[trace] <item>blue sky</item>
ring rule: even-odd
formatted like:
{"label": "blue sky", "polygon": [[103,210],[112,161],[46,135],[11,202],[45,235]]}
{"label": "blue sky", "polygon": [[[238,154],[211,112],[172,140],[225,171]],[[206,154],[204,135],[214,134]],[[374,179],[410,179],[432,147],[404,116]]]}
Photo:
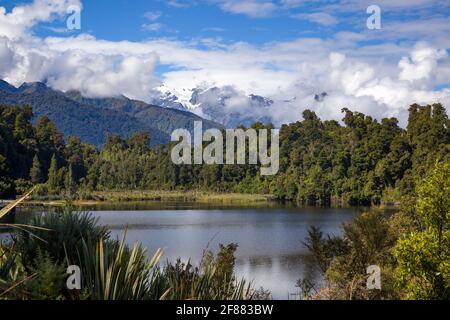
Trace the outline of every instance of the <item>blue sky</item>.
{"label": "blue sky", "polygon": [[[245,3],[247,0],[239,1],[194,1],[134,0],[130,2],[126,0],[83,0],[82,32],[88,32],[99,38],[114,41],[124,40],[139,41],[151,38],[165,37],[186,40],[198,38],[216,37],[233,42],[242,41],[258,44],[274,41],[283,41],[295,39],[299,37],[313,37],[328,38],[341,31],[361,32],[366,28],[366,20],[369,15],[364,10],[369,4],[378,2],[369,0],[365,5],[363,0],[355,7],[355,2],[344,1],[339,5],[339,1],[289,1],[282,1],[256,0],[247,2],[259,4],[273,3],[273,8],[266,13],[255,6],[255,9],[224,9],[224,3]],[[429,16],[448,16],[448,6],[437,5],[429,7],[430,1],[418,1],[418,6],[391,5],[383,13],[383,23],[394,21],[415,21],[421,14]],[[65,21],[61,18],[44,24],[34,30],[38,36],[53,36],[55,34],[45,27],[64,28]],[[31,3],[33,0],[1,0],[0,5],[10,10],[17,5]],[[319,13],[323,15],[321,20],[307,15]],[[155,25],[153,30],[145,29],[144,25]],[[154,20],[146,18],[146,14],[152,16]]]}
{"label": "blue sky", "polygon": [[[59,90],[76,89],[89,96],[105,96],[120,94],[151,102],[159,93],[172,92],[188,107],[192,88],[218,87],[219,96],[208,96],[206,102],[212,103],[226,94],[234,96],[226,105],[230,112],[250,112],[247,95],[254,93],[273,99],[276,106],[272,115],[280,124],[300,115],[299,109],[314,108],[324,118],[340,118],[340,110],[343,105],[380,117],[391,116],[404,117],[410,103],[450,102],[450,35],[450,0],[437,1],[429,0],[329,0],[325,1],[313,0],[152,0],[0,0],[0,36],[0,77],[17,85],[25,81],[44,81]],[[67,9],[72,5],[82,6],[81,19],[82,29],[69,32],[66,27]],[[381,30],[367,29],[367,6],[377,4],[381,11]],[[314,102],[313,95],[325,91],[330,94],[324,101]]]}

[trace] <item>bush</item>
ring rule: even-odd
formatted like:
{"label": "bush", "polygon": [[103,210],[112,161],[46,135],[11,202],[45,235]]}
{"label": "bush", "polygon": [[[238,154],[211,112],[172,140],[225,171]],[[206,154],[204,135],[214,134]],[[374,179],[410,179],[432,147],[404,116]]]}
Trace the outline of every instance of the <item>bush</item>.
{"label": "bush", "polygon": [[71,264],[80,264],[80,250],[83,246],[83,242],[95,243],[101,239],[105,239],[109,238],[109,232],[107,228],[98,225],[98,219],[93,218],[89,213],[78,213],[72,212],[72,207],[64,207],[61,212],[45,213],[34,217],[29,223],[33,226],[41,229],[34,229],[32,233],[24,231],[20,231],[16,240],[17,249],[21,254],[24,265],[28,267],[34,266],[37,258],[39,254],[46,255],[56,263],[67,262]]}
{"label": "bush", "polygon": [[[394,260],[391,254],[396,239],[389,222],[381,212],[372,211],[357,217],[350,223],[344,224],[343,229],[344,233],[342,238],[332,237],[324,238],[322,233],[316,228],[311,229],[306,244],[313,254],[320,269],[324,274],[327,284],[326,290],[321,291],[326,292],[325,297],[331,299],[394,299],[398,297],[397,293],[394,287],[393,270]],[[366,272],[370,265],[376,265],[381,268],[383,281],[382,290],[375,290],[369,291],[366,286],[368,276]]]}
{"label": "bush", "polygon": [[50,258],[47,255],[39,254],[34,264],[35,266],[31,268],[31,277],[28,281],[22,282],[24,283],[16,288],[17,292],[26,292],[26,299],[39,300],[62,300],[66,298],[68,294],[65,285],[67,277],[66,269],[62,264],[56,263]]}
{"label": "bush", "polygon": [[418,197],[415,206],[415,212],[422,228],[406,234],[400,238],[394,251],[394,255],[397,263],[396,278],[400,287],[404,288],[404,297],[410,299],[450,299],[450,163],[436,163],[435,167],[426,179],[418,185],[417,192]]}
{"label": "bush", "polygon": [[156,275],[155,280],[161,290],[158,295],[167,300],[238,300],[253,299],[255,292],[252,287],[252,283],[248,283],[243,279],[237,281],[234,272],[234,265],[235,261],[234,254],[237,248],[237,244],[231,244],[227,246],[220,245],[220,250],[217,256],[213,255],[210,251],[205,252],[199,267],[193,266],[190,261],[183,263],[180,259],[173,263],[168,262],[163,271]]}

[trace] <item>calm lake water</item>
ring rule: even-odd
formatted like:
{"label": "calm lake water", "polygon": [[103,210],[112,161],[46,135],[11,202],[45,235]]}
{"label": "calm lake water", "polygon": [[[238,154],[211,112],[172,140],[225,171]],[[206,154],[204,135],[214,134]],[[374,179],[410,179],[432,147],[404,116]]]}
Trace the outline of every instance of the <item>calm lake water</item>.
{"label": "calm lake water", "polygon": [[[113,237],[121,237],[126,226],[129,228],[127,241],[130,245],[139,240],[152,253],[161,247],[164,251],[164,259],[172,260],[179,258],[186,260],[190,258],[196,263],[200,260],[203,251],[207,246],[216,253],[219,244],[237,243],[239,246],[236,259],[236,271],[238,275],[254,281],[255,288],[263,287],[271,291],[274,299],[287,299],[289,294],[299,292],[295,285],[298,279],[307,277],[320,281],[320,275],[315,268],[308,251],[302,243],[307,235],[307,231],[310,226],[319,226],[326,233],[337,235],[341,233],[340,227],[343,222],[347,222],[362,211],[355,208],[300,208],[281,206],[250,208],[230,208],[208,207],[191,204],[162,204],[155,205],[135,205],[96,207],[88,209],[99,219],[101,224],[107,225],[112,231]],[[18,212],[16,220],[25,221],[31,214]]]}

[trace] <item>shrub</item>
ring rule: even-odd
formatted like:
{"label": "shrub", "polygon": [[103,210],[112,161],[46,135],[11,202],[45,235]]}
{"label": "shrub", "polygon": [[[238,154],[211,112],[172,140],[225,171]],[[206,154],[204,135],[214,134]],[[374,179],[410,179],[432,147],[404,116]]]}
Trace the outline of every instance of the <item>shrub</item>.
{"label": "shrub", "polygon": [[29,224],[35,227],[49,229],[45,230],[34,229],[32,233],[24,231],[19,231],[16,242],[17,250],[20,251],[24,265],[29,266],[35,266],[36,257],[40,254],[46,255],[56,263],[68,262],[71,264],[79,264],[80,250],[84,241],[88,241],[95,244],[99,239],[107,239],[109,236],[108,228],[98,225],[98,220],[87,213],[78,213],[72,212],[72,207],[64,207],[61,212],[44,213],[33,217]]}
{"label": "shrub", "polygon": [[84,295],[93,300],[142,300],[150,295],[152,273],[156,270],[156,266],[162,253],[159,249],[150,261],[148,258],[147,251],[140,244],[136,243],[132,249],[125,245],[126,232],[121,241],[112,241],[108,239],[101,239],[93,246],[87,241],[83,240],[80,259],[82,263],[83,287]]}

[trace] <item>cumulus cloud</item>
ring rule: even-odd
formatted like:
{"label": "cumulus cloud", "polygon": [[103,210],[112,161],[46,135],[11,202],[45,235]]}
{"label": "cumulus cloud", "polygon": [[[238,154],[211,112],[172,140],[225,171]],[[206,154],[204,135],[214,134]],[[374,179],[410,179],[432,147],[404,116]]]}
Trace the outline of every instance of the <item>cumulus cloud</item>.
{"label": "cumulus cloud", "polygon": [[56,50],[49,46],[48,40],[32,36],[31,30],[33,26],[43,21],[49,21],[59,16],[64,16],[72,6],[76,5],[81,8],[81,3],[77,0],[35,0],[33,3],[16,7],[8,14],[4,8],[0,6],[0,77],[18,86],[24,82],[45,81],[54,88],[65,91],[70,90],[78,90],[87,96],[112,96],[123,94],[132,98],[149,100],[150,90],[160,83],[154,75],[154,69],[158,59],[156,54],[149,52],[144,55],[102,52],[92,53],[75,48],[62,51]]}
{"label": "cumulus cloud", "polygon": [[87,55],[81,51],[69,50],[54,58],[44,71],[45,76],[49,84],[53,87],[62,91],[75,90],[81,91],[84,95],[92,97],[109,97],[123,94],[129,97],[140,99],[147,100],[150,92],[158,82],[153,75],[155,65],[157,58],[155,55],[150,55],[145,59],[133,56],[107,55]]}
{"label": "cumulus cloud", "polygon": [[410,82],[419,80],[424,79],[429,79],[434,73],[436,69],[438,64],[438,60],[448,57],[446,50],[437,50],[433,48],[428,47],[425,45],[420,45],[415,48],[412,52],[410,57],[403,57],[399,63],[399,67],[401,70],[399,77],[400,80],[405,80]]}

